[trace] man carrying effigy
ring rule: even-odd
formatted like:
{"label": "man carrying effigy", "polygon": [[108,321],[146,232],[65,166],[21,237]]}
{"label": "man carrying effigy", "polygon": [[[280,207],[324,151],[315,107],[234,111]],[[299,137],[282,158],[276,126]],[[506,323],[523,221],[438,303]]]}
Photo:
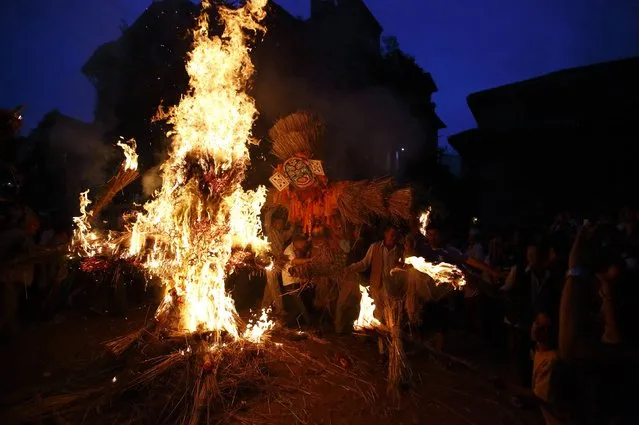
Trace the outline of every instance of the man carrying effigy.
{"label": "man carrying effigy", "polygon": [[298,234],[293,237],[292,241],[283,252],[282,257],[286,260],[281,270],[283,287],[283,293],[280,301],[283,305],[282,312],[286,313],[286,321],[289,326],[299,325],[299,319],[302,318],[307,326],[312,322],[308,311],[306,299],[306,294],[308,294],[308,277],[304,266],[308,265],[311,260],[308,256],[308,251],[309,247],[307,238],[303,234]]}
{"label": "man carrying effigy", "polygon": [[[357,320],[360,306],[361,297],[360,286],[369,286],[369,278],[362,273],[343,273],[340,277],[335,319],[335,329],[338,334],[346,334],[352,331],[354,322]],[[358,225],[354,230],[354,241],[347,254],[345,260],[345,265],[348,266],[358,262],[364,258],[371,243],[362,236],[363,225]]]}
{"label": "man carrying effigy", "polygon": [[348,271],[352,273],[360,273],[370,270],[370,293],[376,305],[375,317],[380,321],[383,317],[381,309],[384,304],[384,298],[387,290],[391,289],[391,271],[400,264],[403,257],[403,249],[398,243],[398,237],[397,230],[394,226],[388,225],[384,232],[384,239],[374,243],[370,246],[364,258],[357,262],[348,266]]}
{"label": "man carrying effigy", "polygon": [[[383,323],[385,322],[389,312],[385,310],[393,308],[391,305],[395,299],[401,298],[403,290],[401,283],[396,277],[392,275],[391,271],[400,265],[403,257],[403,247],[398,244],[398,233],[396,227],[389,225],[385,228],[383,240],[373,243],[369,248],[364,258],[357,262],[348,266],[347,271],[350,273],[359,273],[370,270],[370,281],[369,292],[375,303],[375,310],[374,315],[376,319]],[[380,343],[379,346],[381,354],[385,354],[384,349],[384,344]]]}
{"label": "man carrying effigy", "polygon": [[291,225],[286,229],[285,224],[284,211],[279,208],[271,208],[266,211],[264,218],[265,233],[271,245],[271,252],[273,256],[273,262],[271,266],[266,269],[266,276],[267,280],[262,301],[262,308],[267,308],[272,306],[277,314],[280,315],[284,312],[280,290],[280,276],[283,272],[282,267],[286,260],[283,256],[285,250],[293,234],[294,229]]}
{"label": "man carrying effigy", "polygon": [[378,218],[396,222],[409,219],[412,200],[411,189],[396,189],[391,178],[362,181],[330,181],[324,173],[323,162],[314,156],[316,152],[321,152],[324,128],[323,122],[312,114],[298,112],[278,120],[268,132],[272,145],[272,152],[282,163],[276,167],[270,180],[276,190],[270,192],[267,201],[267,206],[279,206],[288,210],[288,218],[291,223],[302,228],[302,232],[308,235],[313,234],[313,251],[310,262],[306,267],[316,291],[316,306],[333,316],[338,333],[347,330],[348,315],[344,315],[342,310],[358,297],[353,296],[359,289],[359,284],[350,280],[344,272],[350,244],[346,228],[371,223],[371,219]]}
{"label": "man carrying effigy", "polygon": [[323,315],[334,316],[334,306],[337,299],[339,288],[338,279],[345,265],[345,259],[346,255],[340,247],[338,242],[334,239],[329,229],[324,226],[318,225],[313,227],[311,243],[311,255],[308,270],[315,290],[314,297],[314,307]]}

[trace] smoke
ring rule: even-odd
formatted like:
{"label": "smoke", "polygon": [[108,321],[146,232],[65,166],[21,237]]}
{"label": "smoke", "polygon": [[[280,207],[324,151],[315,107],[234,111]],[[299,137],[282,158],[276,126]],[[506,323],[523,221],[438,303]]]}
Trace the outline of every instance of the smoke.
{"label": "smoke", "polygon": [[156,190],[160,188],[162,183],[162,179],[160,175],[160,164],[148,170],[148,171],[143,174],[142,179],[142,187],[144,195],[147,197],[151,196]]}
{"label": "smoke", "polygon": [[356,179],[378,177],[391,174],[396,170],[398,161],[404,163],[408,158],[415,157],[421,149],[426,137],[426,128],[412,115],[408,105],[388,88],[379,86],[348,93],[311,86],[306,80],[292,78],[284,79],[278,74],[264,70],[260,74],[255,86],[255,96],[262,118],[271,123],[280,117],[298,110],[309,110],[320,114],[325,121],[327,129],[323,156],[327,173],[334,179]]}
{"label": "smoke", "polygon": [[77,210],[78,194],[88,188],[94,188],[105,183],[110,176],[107,172],[108,164],[118,152],[116,147],[104,143],[102,137],[103,131],[98,125],[84,123],[59,114],[49,133],[49,156],[47,160],[47,168],[52,172],[58,174],[64,174],[66,187],[65,196],[66,205]]}
{"label": "smoke", "polygon": [[376,177],[393,173],[397,169],[400,155],[418,154],[420,144],[424,141],[425,134],[419,122],[411,114],[408,106],[389,90],[382,87],[375,87],[341,97],[337,96],[323,100],[318,108],[327,121],[327,145],[324,152],[327,163],[338,179]]}

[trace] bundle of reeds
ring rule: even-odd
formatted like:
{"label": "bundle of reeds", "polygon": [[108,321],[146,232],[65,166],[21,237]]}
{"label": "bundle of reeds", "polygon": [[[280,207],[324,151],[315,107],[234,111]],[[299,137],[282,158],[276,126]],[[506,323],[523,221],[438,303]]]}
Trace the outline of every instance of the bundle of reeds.
{"label": "bundle of reeds", "polygon": [[99,199],[95,203],[91,213],[93,218],[97,219],[101,211],[111,202],[115,195],[138,178],[139,176],[137,169],[130,169],[123,165],[118,172],[107,184]]}
{"label": "bundle of reeds", "polygon": [[296,155],[302,154],[309,157],[322,152],[322,147],[321,143],[324,131],[324,124],[318,116],[305,112],[297,112],[278,120],[269,131],[268,135],[272,143],[272,153],[281,160],[284,161]]}
{"label": "bundle of reeds", "polygon": [[370,214],[380,216],[378,215],[383,215],[387,212],[386,199],[388,193],[392,190],[393,184],[393,180],[390,178],[383,178],[379,179],[376,179],[366,182],[361,189],[361,193],[362,207],[368,210]]}
{"label": "bundle of reeds", "polygon": [[375,179],[377,180],[350,182],[345,185],[341,194],[338,199],[338,209],[343,218],[348,222],[356,224],[369,223],[371,219],[378,217],[394,220],[408,220],[411,214],[412,198],[412,192],[410,188],[405,188],[393,191],[393,180],[389,178]]}
{"label": "bundle of reeds", "polygon": [[399,403],[401,386],[407,377],[409,370],[407,367],[401,332],[401,319],[403,312],[403,304],[400,299],[386,295],[384,304],[385,304],[383,311],[385,326],[387,333],[388,366],[387,391],[387,395]]}
{"label": "bundle of reeds", "polygon": [[262,304],[262,308],[267,308],[272,306],[279,315],[284,311],[280,288],[279,285],[279,278],[281,271],[279,267],[272,266],[272,267],[266,269],[266,282]]}
{"label": "bundle of reeds", "polygon": [[[350,182],[344,186],[343,190],[337,201],[338,209],[345,221],[357,224],[366,223],[370,220],[370,213],[369,205],[379,208],[378,203],[379,199],[373,191],[365,190],[369,181],[358,181],[356,182]],[[367,198],[372,194],[372,199]]]}
{"label": "bundle of reeds", "polygon": [[411,210],[413,201],[412,196],[412,190],[409,188],[403,188],[393,192],[388,198],[388,210],[392,218],[398,218],[404,220],[410,220],[411,214]]}

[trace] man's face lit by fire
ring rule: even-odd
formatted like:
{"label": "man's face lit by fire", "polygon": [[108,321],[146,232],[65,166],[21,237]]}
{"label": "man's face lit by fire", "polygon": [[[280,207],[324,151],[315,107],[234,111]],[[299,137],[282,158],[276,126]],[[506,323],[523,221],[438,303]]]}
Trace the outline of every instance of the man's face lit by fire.
{"label": "man's face lit by fire", "polygon": [[387,246],[391,247],[395,245],[397,241],[397,230],[393,228],[390,228],[385,231],[384,236],[384,244]]}
{"label": "man's face lit by fire", "polygon": [[301,252],[305,252],[307,248],[307,241],[304,239],[298,239],[293,242],[294,247],[296,251]]}
{"label": "man's face lit by fire", "polygon": [[273,225],[274,229],[280,231],[284,229],[284,223],[285,225],[284,219],[280,218],[278,218],[273,220]]}

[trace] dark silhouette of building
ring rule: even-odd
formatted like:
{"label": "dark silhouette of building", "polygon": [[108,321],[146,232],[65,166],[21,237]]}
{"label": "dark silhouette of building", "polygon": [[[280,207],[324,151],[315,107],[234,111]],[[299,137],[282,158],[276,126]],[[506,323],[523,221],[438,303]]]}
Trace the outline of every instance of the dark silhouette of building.
{"label": "dark silhouette of building", "polygon": [[[263,39],[256,43],[252,53],[257,72],[252,90],[260,113],[255,134],[262,137],[277,118],[299,109],[309,109],[320,112],[327,122],[327,143],[324,151],[328,171],[338,178],[357,178],[393,174],[399,177],[409,157],[418,157],[426,163],[436,156],[438,130],[445,126],[437,116],[431,97],[437,89],[432,77],[399,49],[382,53],[382,28],[362,0],[311,0],[311,16],[306,20],[297,19],[274,2],[270,2],[265,24],[268,29]],[[114,136],[135,137],[139,142],[141,168],[149,168],[158,162],[157,152],[165,151],[166,130],[161,123],[151,123],[159,104],[167,106],[177,103],[189,84],[184,65],[192,40],[189,32],[200,7],[187,0],[156,1],[132,24],[124,29],[121,38],[99,47],[82,69],[98,92],[94,118],[112,128]],[[270,172],[268,164],[253,163],[257,179],[263,182]],[[257,157],[268,152],[268,147],[255,148]]]}
{"label": "dark silhouette of building", "polygon": [[564,70],[528,80],[472,94],[466,99],[477,123],[477,128],[451,136],[448,141],[462,157],[462,174],[468,185],[475,189],[477,210],[487,220],[502,224],[512,220],[526,221],[540,214],[551,214],[560,209],[574,209],[593,213],[634,201],[633,189],[639,176],[637,160],[639,129],[636,124],[639,113],[639,57]]}

